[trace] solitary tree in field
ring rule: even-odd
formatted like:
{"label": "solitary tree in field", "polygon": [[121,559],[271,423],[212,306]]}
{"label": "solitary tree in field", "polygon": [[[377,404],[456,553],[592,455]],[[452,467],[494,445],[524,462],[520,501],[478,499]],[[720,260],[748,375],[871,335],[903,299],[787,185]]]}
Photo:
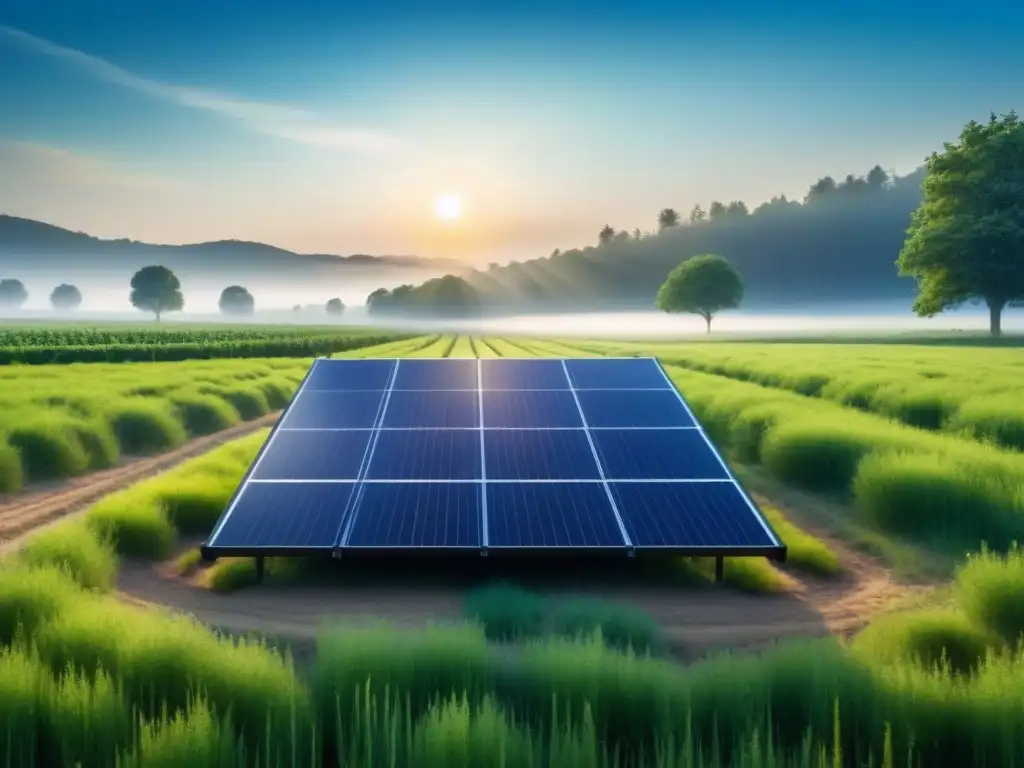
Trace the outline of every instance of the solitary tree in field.
{"label": "solitary tree in field", "polygon": [[68,284],[61,284],[54,288],[50,296],[51,305],[58,310],[70,311],[78,308],[82,302],[82,294],[76,286]]}
{"label": "solitary tree in field", "polygon": [[20,308],[28,298],[28,293],[25,287],[21,281],[16,279],[0,279],[0,307],[5,308]]}
{"label": "solitary tree in field", "polygon": [[1024,303],[1024,125],[1013,111],[999,119],[993,114],[986,125],[973,121],[966,125],[956,143],[946,143],[942,153],[933,153],[927,162],[923,201],[915,213],[897,264],[901,275],[915,277],[919,293],[912,309],[920,316],[930,317],[968,301],[985,302],[989,309],[991,335],[1001,335],[1001,316],[1005,306]]}
{"label": "solitary tree in field", "polygon": [[131,281],[131,289],[130,300],[133,306],[144,311],[153,312],[158,323],[162,313],[182,310],[184,301],[179,280],[170,269],[159,265],[145,267],[136,272]]}
{"label": "solitary tree in field", "polygon": [[678,225],[680,221],[680,215],[675,209],[669,208],[665,208],[660,211],[658,218],[658,228],[660,232]]}
{"label": "solitary tree in field", "polygon": [[297,304],[292,307],[293,312],[298,313],[302,311],[302,306]]}
{"label": "solitary tree in field", "polygon": [[710,332],[712,318],[721,310],[739,307],[745,289],[740,275],[724,257],[716,255],[700,255],[684,261],[671,272],[659,290],[656,299],[656,306],[664,312],[697,314],[705,319],[708,334]]}
{"label": "solitary tree in field", "polygon": [[345,309],[345,305],[340,298],[332,298],[325,304],[325,311],[330,315],[341,315]]}
{"label": "solitary tree in field", "polygon": [[238,285],[233,285],[224,289],[219,299],[219,308],[222,313],[226,315],[249,315],[253,314],[254,308],[254,297],[250,294],[246,288]]}
{"label": "solitary tree in field", "polygon": [[599,245],[607,245],[611,243],[616,233],[613,227],[609,225],[605,225],[599,233]]}

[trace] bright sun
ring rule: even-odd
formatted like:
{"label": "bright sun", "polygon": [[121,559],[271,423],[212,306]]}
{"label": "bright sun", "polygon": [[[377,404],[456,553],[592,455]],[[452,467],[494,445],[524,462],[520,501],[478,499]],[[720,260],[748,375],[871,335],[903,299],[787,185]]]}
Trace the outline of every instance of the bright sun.
{"label": "bright sun", "polygon": [[462,213],[462,203],[458,196],[451,194],[444,194],[437,199],[435,203],[435,211],[438,217],[445,220],[455,220],[460,218]]}

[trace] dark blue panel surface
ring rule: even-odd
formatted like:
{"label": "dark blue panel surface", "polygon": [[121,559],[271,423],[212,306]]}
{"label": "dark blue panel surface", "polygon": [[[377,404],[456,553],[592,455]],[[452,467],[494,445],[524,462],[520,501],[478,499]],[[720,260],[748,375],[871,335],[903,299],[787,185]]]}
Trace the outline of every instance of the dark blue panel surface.
{"label": "dark blue panel surface", "polygon": [[564,366],[560,360],[545,360],[483,359],[481,363],[482,389],[568,389],[569,385]]}
{"label": "dark blue panel surface", "polygon": [[591,434],[604,469],[605,477],[610,479],[725,479],[729,476],[699,430],[594,430]]}
{"label": "dark blue panel surface", "polygon": [[478,367],[476,359],[402,359],[399,363],[393,388],[411,390],[478,390]]}
{"label": "dark blue panel surface", "polygon": [[578,389],[635,389],[652,388],[665,389],[670,387],[669,383],[654,360],[645,358],[627,359],[580,358],[567,360],[566,365],[574,387]]}
{"label": "dark blue panel surface", "polygon": [[409,480],[422,480],[481,479],[481,468],[480,432],[474,430],[414,430],[410,431],[394,430],[381,430],[378,435],[366,475],[366,479]]}
{"label": "dark blue panel surface", "polygon": [[487,475],[488,479],[532,480],[543,479],[601,479],[585,430],[486,430],[484,436]]}
{"label": "dark blue panel surface", "polygon": [[591,427],[684,427],[695,426],[694,422],[673,390],[648,390],[640,391],[618,390],[580,390],[577,394],[587,424]]}
{"label": "dark blue panel surface", "polygon": [[290,406],[281,426],[290,429],[305,428],[338,429],[373,428],[385,394],[383,391],[312,391],[303,389]]}
{"label": "dark blue panel surface", "polygon": [[382,390],[386,389],[395,364],[394,360],[316,359],[304,386],[304,390]]}
{"label": "dark blue panel surface", "polygon": [[369,430],[353,431],[294,431],[278,430],[264,452],[253,474],[254,479],[267,480],[356,480],[370,439],[373,433]]}
{"label": "dark blue panel surface", "polygon": [[489,547],[599,547],[624,548],[625,544],[603,483],[489,483],[486,488],[489,538]]}
{"label": "dark blue panel surface", "polygon": [[471,483],[451,484],[433,483],[429,484],[404,483],[400,484],[365,484],[347,543],[348,547],[479,547],[481,543],[481,485]]}
{"label": "dark blue panel surface", "polygon": [[343,520],[346,507],[356,485],[347,483],[290,483],[286,484],[250,483],[245,486],[220,529],[208,544],[214,547],[259,547],[282,548],[287,547],[332,548]]}
{"label": "dark blue panel surface", "polygon": [[478,393],[470,391],[438,392],[416,391],[393,391],[390,395],[384,415],[382,426],[386,428],[402,428],[477,427],[479,423],[479,408]]}
{"label": "dark blue panel surface", "polygon": [[696,546],[720,547],[739,546],[777,546],[733,482],[696,483],[610,483],[617,508],[635,547],[673,547]]}
{"label": "dark blue panel surface", "polygon": [[553,428],[582,427],[582,422],[578,407],[571,391],[507,391],[503,392],[487,391],[482,392],[484,415],[484,428],[497,428],[506,427],[531,428],[544,427]]}

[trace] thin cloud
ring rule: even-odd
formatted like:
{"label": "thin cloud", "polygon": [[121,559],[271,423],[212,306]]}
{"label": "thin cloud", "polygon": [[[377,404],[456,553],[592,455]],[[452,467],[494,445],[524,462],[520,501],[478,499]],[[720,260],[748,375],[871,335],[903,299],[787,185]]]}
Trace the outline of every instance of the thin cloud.
{"label": "thin cloud", "polygon": [[42,143],[18,141],[0,139],[0,164],[4,169],[4,178],[19,187],[36,184],[68,186],[72,185],[95,186],[136,190],[152,190],[173,189],[181,186],[178,182],[131,171],[98,157],[84,154]]}
{"label": "thin cloud", "polygon": [[397,139],[386,132],[367,129],[351,128],[334,124],[307,110],[290,106],[252,101],[206,90],[158,82],[133,73],[101,58],[45,40],[16,28],[0,25],[0,33],[40,53],[69,62],[81,70],[107,81],[159,99],[218,114],[243,123],[255,131],[300,143],[328,148],[364,151],[384,151],[397,145]]}

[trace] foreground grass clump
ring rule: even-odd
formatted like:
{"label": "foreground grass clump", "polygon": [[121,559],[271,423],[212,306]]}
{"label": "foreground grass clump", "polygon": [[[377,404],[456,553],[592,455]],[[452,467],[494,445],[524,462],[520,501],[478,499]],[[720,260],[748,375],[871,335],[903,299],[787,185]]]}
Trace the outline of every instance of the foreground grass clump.
{"label": "foreground grass clump", "polygon": [[967,561],[958,571],[954,589],[954,593],[958,602],[972,619],[1001,636],[1007,643],[1018,644],[1024,631],[1024,552],[1015,543],[1004,557],[983,548],[980,553],[971,555]]}
{"label": "foreground grass clump", "polygon": [[952,672],[963,674],[975,673],[994,644],[991,636],[971,622],[959,611],[938,611],[895,614],[878,618],[856,638],[856,647],[887,663],[906,661],[916,662],[928,668],[940,667],[947,664]]}
{"label": "foreground grass clump", "polygon": [[83,522],[71,521],[50,527],[31,536],[17,554],[19,559],[31,566],[56,566],[64,570],[78,583],[84,587],[104,591],[111,589],[115,583],[118,567],[117,555],[112,545],[98,536]]}

